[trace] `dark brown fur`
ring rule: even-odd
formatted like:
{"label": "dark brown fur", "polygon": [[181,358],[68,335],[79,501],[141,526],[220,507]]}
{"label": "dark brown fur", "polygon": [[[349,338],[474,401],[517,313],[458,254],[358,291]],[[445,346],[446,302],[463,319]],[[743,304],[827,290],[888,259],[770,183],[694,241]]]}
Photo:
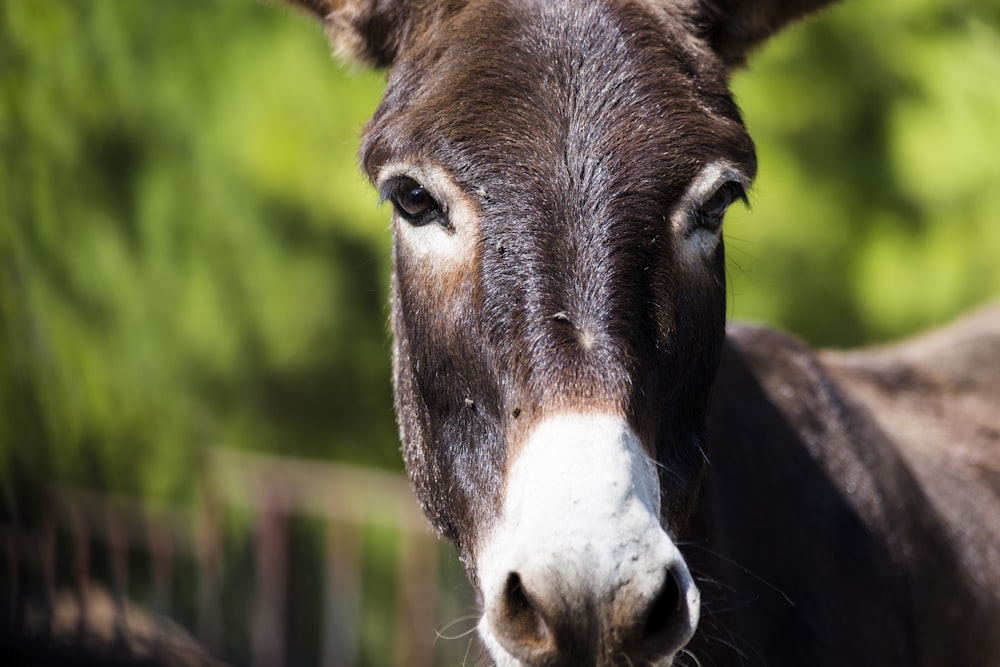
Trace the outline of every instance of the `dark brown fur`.
{"label": "dark brown fur", "polygon": [[1000,308],[994,307],[947,329],[895,347],[855,353],[827,353],[818,357],[788,337],[763,329],[740,327],[730,329],[713,405],[712,463],[685,554],[703,576],[704,617],[692,651],[716,656],[717,664],[778,665],[1000,665],[1000,641],[993,627],[1000,616],[997,587],[1000,577],[1000,441],[996,408],[1000,388]]}
{"label": "dark brown fur", "polygon": [[[927,339],[887,350],[815,356],[793,340],[766,330],[736,327],[725,333],[725,282],[722,243],[697,271],[685,270],[679,258],[683,240],[667,223],[689,183],[706,163],[723,160],[751,178],[756,166],[753,148],[727,87],[729,71],[769,35],[827,0],[778,1],[540,0],[297,0],[322,18],[339,47],[360,61],[390,68],[385,97],[365,131],[361,161],[374,182],[387,165],[413,161],[444,169],[476,215],[475,244],[459,269],[440,279],[402,249],[399,225],[394,240],[393,320],[397,406],[407,467],[419,499],[433,525],[456,544],[475,584],[475,547],[496,520],[504,497],[504,477],[527,425],[568,406],[621,413],[661,465],[662,524],[680,543],[704,593],[702,624],[690,648],[702,665],[1000,665],[1000,640],[993,628],[1000,617],[1000,481],[999,476],[1000,316],[995,311]],[[632,658],[609,651],[599,656],[580,644],[555,657],[546,652],[547,664],[627,664]]]}
{"label": "dark brown fur", "polygon": [[[484,2],[479,11],[442,17],[437,33],[477,35],[473,40],[423,41],[391,71],[386,96],[366,130],[361,158],[373,178],[383,165],[411,158],[447,165],[463,188],[477,195],[482,220],[480,268],[462,306],[461,339],[441,329],[424,303],[409,296],[419,283],[407,257],[396,253],[394,333],[399,347],[396,374],[399,416],[408,438],[404,445],[419,495],[436,526],[459,545],[466,560],[480,530],[490,525],[502,484],[508,434],[517,421],[533,420],[557,401],[578,400],[626,408],[653,442],[669,442],[668,433],[702,431],[724,318],[723,280],[691,286],[688,294],[674,295],[668,286],[676,282],[668,238],[657,230],[684,187],[704,161],[722,156],[754,173],[753,148],[724,84],[724,70],[658,14],[641,5],[564,7]],[[573,342],[572,328],[554,314],[610,332],[604,344],[584,354]],[[700,452],[659,452],[695,482]],[[672,485],[672,521],[681,522],[693,490]],[[711,334],[668,339],[669,331],[716,332]],[[611,291],[598,286],[601,273],[619,282]],[[608,63],[632,63],[608,76]],[[657,157],[646,163],[634,160],[638,153]],[[466,397],[474,401],[476,410],[464,410]]]}

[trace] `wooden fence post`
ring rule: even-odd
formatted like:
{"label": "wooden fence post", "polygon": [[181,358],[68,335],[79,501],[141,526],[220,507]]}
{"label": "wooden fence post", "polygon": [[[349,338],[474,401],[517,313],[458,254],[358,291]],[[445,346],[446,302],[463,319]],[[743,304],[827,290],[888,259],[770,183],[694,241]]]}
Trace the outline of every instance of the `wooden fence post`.
{"label": "wooden fence post", "polygon": [[89,624],[88,613],[90,590],[90,544],[89,525],[86,517],[77,504],[68,504],[68,509],[70,529],[74,546],[74,566],[75,589],[77,597],[79,612],[76,631],[78,640],[82,643],[86,636]]}
{"label": "wooden fence post", "polygon": [[434,634],[434,625],[436,617],[437,563],[437,546],[431,537],[410,531],[400,530],[399,563],[400,567],[399,590],[397,601],[397,621],[396,664],[400,667],[431,667],[433,658]]}
{"label": "wooden fence post", "polygon": [[128,555],[129,546],[126,529],[122,524],[122,517],[116,516],[111,507],[107,506],[103,509],[105,513],[106,530],[112,576],[113,597],[115,610],[115,636],[117,641],[124,643],[127,639],[126,604],[129,570]]}
{"label": "wooden fence post", "polygon": [[55,518],[52,508],[48,507],[44,512],[41,538],[39,542],[44,594],[43,613],[46,615],[44,633],[50,636],[54,629],[56,596],[56,572],[57,534]]}
{"label": "wooden fence post", "polygon": [[9,618],[3,620],[10,625],[11,629],[15,628],[19,618],[19,602],[20,598],[19,581],[20,574],[19,567],[19,555],[17,547],[17,542],[14,526],[5,526],[4,535],[7,555],[8,573],[10,595],[8,611]]}
{"label": "wooden fence post", "polygon": [[361,611],[361,595],[359,582],[361,577],[360,538],[356,529],[342,522],[328,521],[323,624],[322,667],[355,667],[358,659],[358,649],[359,619]]}
{"label": "wooden fence post", "polygon": [[151,556],[153,581],[153,594],[152,605],[158,625],[157,631],[154,638],[154,654],[159,655],[164,649],[167,633],[164,629],[166,620],[172,616],[173,550],[173,544],[168,527],[153,517],[147,517],[148,530],[147,534],[148,550]]}
{"label": "wooden fence post", "polygon": [[275,485],[262,481],[259,488],[256,539],[256,567],[257,575],[256,598],[253,604],[252,635],[252,667],[281,667],[284,663],[285,641],[285,623],[287,540],[287,510],[284,495]]}
{"label": "wooden fence post", "polygon": [[216,656],[220,655],[222,646],[223,620],[221,606],[222,578],[222,554],[220,530],[218,516],[218,507],[214,495],[205,492],[201,509],[196,519],[196,548],[199,574],[197,635],[200,642],[210,654]]}

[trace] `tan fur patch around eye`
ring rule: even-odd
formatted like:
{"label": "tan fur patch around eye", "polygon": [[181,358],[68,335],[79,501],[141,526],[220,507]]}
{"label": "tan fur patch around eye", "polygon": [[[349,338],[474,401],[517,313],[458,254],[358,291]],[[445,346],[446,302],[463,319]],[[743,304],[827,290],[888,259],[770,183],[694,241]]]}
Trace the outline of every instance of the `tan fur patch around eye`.
{"label": "tan fur patch around eye", "polygon": [[473,308],[481,249],[481,234],[479,209],[474,197],[464,191],[441,169],[423,165],[395,164],[382,169],[378,181],[381,186],[393,178],[406,177],[421,185],[435,200],[446,218],[445,225],[436,220],[415,225],[395,213],[394,220],[397,264],[405,264],[408,268],[404,275],[398,273],[398,279],[406,282],[405,288],[410,308],[418,308],[439,337],[462,339],[462,332],[456,327],[467,326]]}

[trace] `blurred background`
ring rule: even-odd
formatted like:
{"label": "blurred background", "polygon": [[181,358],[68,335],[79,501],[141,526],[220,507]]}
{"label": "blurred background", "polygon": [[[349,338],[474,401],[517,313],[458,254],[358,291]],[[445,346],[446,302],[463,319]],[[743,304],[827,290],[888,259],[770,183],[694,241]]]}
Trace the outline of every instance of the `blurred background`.
{"label": "blurred background", "polygon": [[[450,548],[428,533],[402,476],[391,398],[388,333],[389,215],[356,167],[358,135],[381,95],[382,74],[356,71],[334,60],[319,25],[277,3],[251,0],[4,0],[0,5],[0,632],[7,651],[20,650],[11,635],[85,646],[99,655],[184,656],[192,664],[218,657],[234,665],[475,665],[474,602]],[[748,211],[734,209],[727,221],[731,318],[767,322],[824,347],[892,341],[1000,296],[1000,0],[851,0],[811,22],[791,28],[760,51],[734,79],[734,89],[758,148],[760,173]]]}

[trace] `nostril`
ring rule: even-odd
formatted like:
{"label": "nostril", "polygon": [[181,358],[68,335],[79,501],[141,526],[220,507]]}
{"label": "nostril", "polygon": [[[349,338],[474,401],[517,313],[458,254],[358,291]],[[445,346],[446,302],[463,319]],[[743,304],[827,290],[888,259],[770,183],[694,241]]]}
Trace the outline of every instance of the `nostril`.
{"label": "nostril", "polygon": [[521,660],[531,664],[542,662],[542,658],[555,650],[555,645],[550,629],[540,608],[524,585],[518,572],[512,572],[508,576],[503,589],[501,602],[491,620],[497,640],[513,655]]}
{"label": "nostril", "polygon": [[509,575],[505,588],[505,600],[508,619],[511,623],[516,634],[525,642],[540,645],[548,643],[549,631],[544,619],[525,589],[518,573],[514,572]]}
{"label": "nostril", "polygon": [[659,636],[670,629],[671,624],[682,611],[681,607],[682,599],[679,585],[672,573],[668,572],[663,586],[658,595],[654,600],[646,619],[643,634],[643,638],[653,638]]}
{"label": "nostril", "polygon": [[682,587],[675,572],[671,570],[667,572],[660,590],[650,605],[643,625],[642,642],[647,649],[659,654],[673,653],[680,649],[688,640],[693,630],[693,622]]}

